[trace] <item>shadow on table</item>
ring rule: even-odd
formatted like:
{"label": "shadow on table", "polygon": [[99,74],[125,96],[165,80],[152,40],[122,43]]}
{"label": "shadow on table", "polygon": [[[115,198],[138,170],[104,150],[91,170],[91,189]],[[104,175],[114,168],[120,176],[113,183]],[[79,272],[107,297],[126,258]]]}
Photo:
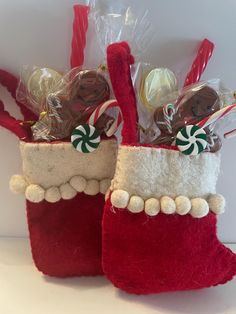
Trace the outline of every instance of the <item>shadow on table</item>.
{"label": "shadow on table", "polygon": [[235,287],[236,281],[232,281],[226,285],[213,288],[193,291],[175,292],[169,293],[165,293],[154,295],[140,296],[134,295],[130,295],[124,292],[116,291],[119,298],[126,302],[131,302],[138,303],[143,307],[144,311],[150,309],[155,310],[159,313],[170,313],[193,314],[205,314],[228,313],[236,313],[236,308]]}
{"label": "shadow on table", "polygon": [[58,278],[50,277],[42,275],[43,280],[47,283],[50,284],[59,286],[58,285],[79,290],[88,290],[92,289],[101,288],[110,285],[110,284],[107,279],[103,276],[85,277],[80,277],[62,278]]}

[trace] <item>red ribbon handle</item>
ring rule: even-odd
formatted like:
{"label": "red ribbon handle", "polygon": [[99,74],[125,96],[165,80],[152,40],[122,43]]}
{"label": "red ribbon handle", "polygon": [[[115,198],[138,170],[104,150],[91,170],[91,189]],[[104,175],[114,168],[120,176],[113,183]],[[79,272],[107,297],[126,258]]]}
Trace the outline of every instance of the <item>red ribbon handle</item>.
{"label": "red ribbon handle", "polygon": [[110,76],[115,96],[120,107],[123,116],[122,141],[123,144],[136,144],[138,141],[138,117],[136,105],[136,100],[132,82],[131,77],[130,69],[130,65],[134,63],[134,58],[131,54],[129,46],[125,41],[121,43],[115,43],[108,46],[107,51],[107,63]]}
{"label": "red ribbon handle", "polygon": [[[25,120],[36,120],[37,118],[34,113],[33,113],[26,107],[22,104],[16,100],[16,92],[18,81],[18,80],[15,76],[8,72],[4,70],[0,69],[0,84],[6,88],[14,99],[19,107],[23,116]],[[18,138],[23,139],[27,139],[28,137],[28,133],[27,131],[21,124],[22,121],[18,120],[13,117],[5,110],[4,105],[2,101],[0,101],[0,126],[1,126],[7,129],[17,136]]]}

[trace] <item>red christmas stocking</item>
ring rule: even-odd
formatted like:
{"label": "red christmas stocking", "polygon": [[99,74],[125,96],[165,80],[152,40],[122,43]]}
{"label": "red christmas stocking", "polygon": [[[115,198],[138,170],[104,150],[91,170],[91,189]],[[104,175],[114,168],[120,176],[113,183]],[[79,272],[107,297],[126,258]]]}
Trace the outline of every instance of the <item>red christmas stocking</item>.
{"label": "red christmas stocking", "polygon": [[[37,143],[27,141],[28,133],[21,122],[12,117],[4,108],[4,104],[0,101],[0,125],[13,133],[20,139],[20,147],[23,164],[23,175],[16,175],[12,177],[10,184],[11,189],[15,192],[24,194],[27,200],[27,214],[32,253],[35,263],[39,270],[48,275],[62,277],[80,275],[97,275],[102,274],[101,259],[101,222],[104,203],[104,195],[114,174],[117,146],[115,138],[102,141],[97,150],[89,154],[78,153],[69,142]],[[0,83],[7,88],[14,98],[17,83],[17,79],[7,72],[0,70]],[[28,120],[35,117],[24,105],[18,103],[24,118]]]}
{"label": "red christmas stocking", "polygon": [[27,214],[32,253],[37,268],[45,274],[58,277],[86,275],[97,275],[102,274],[101,259],[101,222],[104,204],[104,195],[110,184],[114,169],[116,158],[116,140],[103,140],[95,152],[88,154],[78,153],[70,143],[32,143],[20,142],[20,146],[23,163],[23,176],[13,176],[10,183],[11,189],[15,192],[24,194],[27,200]]}
{"label": "red christmas stocking", "polygon": [[134,94],[130,78],[130,64],[131,59],[129,48],[126,43],[111,45],[108,49],[108,65],[114,90],[124,116],[123,142],[119,149],[115,174],[111,187],[111,191],[105,206],[103,221],[103,270],[106,275],[116,287],[131,293],[142,294],[157,293],[167,291],[198,289],[222,284],[233,278],[236,272],[236,256],[218,240],[216,233],[217,214],[223,212],[224,206],[224,199],[221,195],[217,195],[215,189],[220,166],[220,158],[218,154],[207,153],[201,154],[195,157],[183,155],[179,151],[165,147],[152,147],[138,145],[136,124],[137,117]]}

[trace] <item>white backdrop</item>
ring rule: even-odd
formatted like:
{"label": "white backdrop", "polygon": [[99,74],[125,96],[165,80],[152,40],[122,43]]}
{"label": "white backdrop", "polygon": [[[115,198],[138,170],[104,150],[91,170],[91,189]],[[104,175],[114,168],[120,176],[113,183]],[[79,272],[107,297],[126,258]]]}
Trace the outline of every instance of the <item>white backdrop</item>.
{"label": "white backdrop", "polygon": [[[158,66],[171,67],[179,64],[185,71],[189,66],[194,52],[199,41],[206,37],[215,42],[216,46],[214,56],[203,77],[210,78],[220,77],[230,89],[236,89],[236,60],[235,56],[236,46],[235,36],[236,22],[235,16],[236,0],[180,0],[176,1],[170,0],[123,0],[127,5],[132,4],[140,8],[150,9],[150,16],[153,26],[154,38],[143,55],[143,60],[148,61]],[[47,66],[61,70],[69,67],[69,62],[72,16],[72,5],[76,1],[68,0],[0,0],[0,66],[18,74],[22,64],[32,64]],[[1,147],[0,182],[0,210],[1,214],[0,225],[0,236],[27,236],[26,220],[23,197],[10,194],[8,187],[8,181],[12,174],[21,173],[20,166],[21,165],[17,140],[6,131],[1,129],[0,134]],[[222,150],[222,169],[217,190],[227,198],[227,209],[225,214],[219,218],[219,235],[224,241],[236,242],[235,220],[236,222],[235,192],[236,162],[236,139],[226,141]],[[97,50],[90,50],[90,54],[96,62]],[[0,88],[0,96],[4,97],[4,91]],[[116,4],[121,1],[113,0]],[[111,4],[111,0],[106,0]]]}

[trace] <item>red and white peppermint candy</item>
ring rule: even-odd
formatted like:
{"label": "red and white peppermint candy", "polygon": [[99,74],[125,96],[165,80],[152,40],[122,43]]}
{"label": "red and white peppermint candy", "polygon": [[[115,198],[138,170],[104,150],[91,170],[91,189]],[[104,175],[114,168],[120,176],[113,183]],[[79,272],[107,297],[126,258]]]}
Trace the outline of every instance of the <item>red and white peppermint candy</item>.
{"label": "red and white peppermint candy", "polygon": [[97,121],[105,111],[111,108],[117,108],[118,110],[118,115],[117,117],[110,127],[106,132],[106,135],[109,137],[113,135],[115,133],[122,122],[122,114],[119,106],[116,100],[110,100],[103,103],[96,108],[89,118],[87,122],[87,124],[91,125],[95,125],[95,124]]}

